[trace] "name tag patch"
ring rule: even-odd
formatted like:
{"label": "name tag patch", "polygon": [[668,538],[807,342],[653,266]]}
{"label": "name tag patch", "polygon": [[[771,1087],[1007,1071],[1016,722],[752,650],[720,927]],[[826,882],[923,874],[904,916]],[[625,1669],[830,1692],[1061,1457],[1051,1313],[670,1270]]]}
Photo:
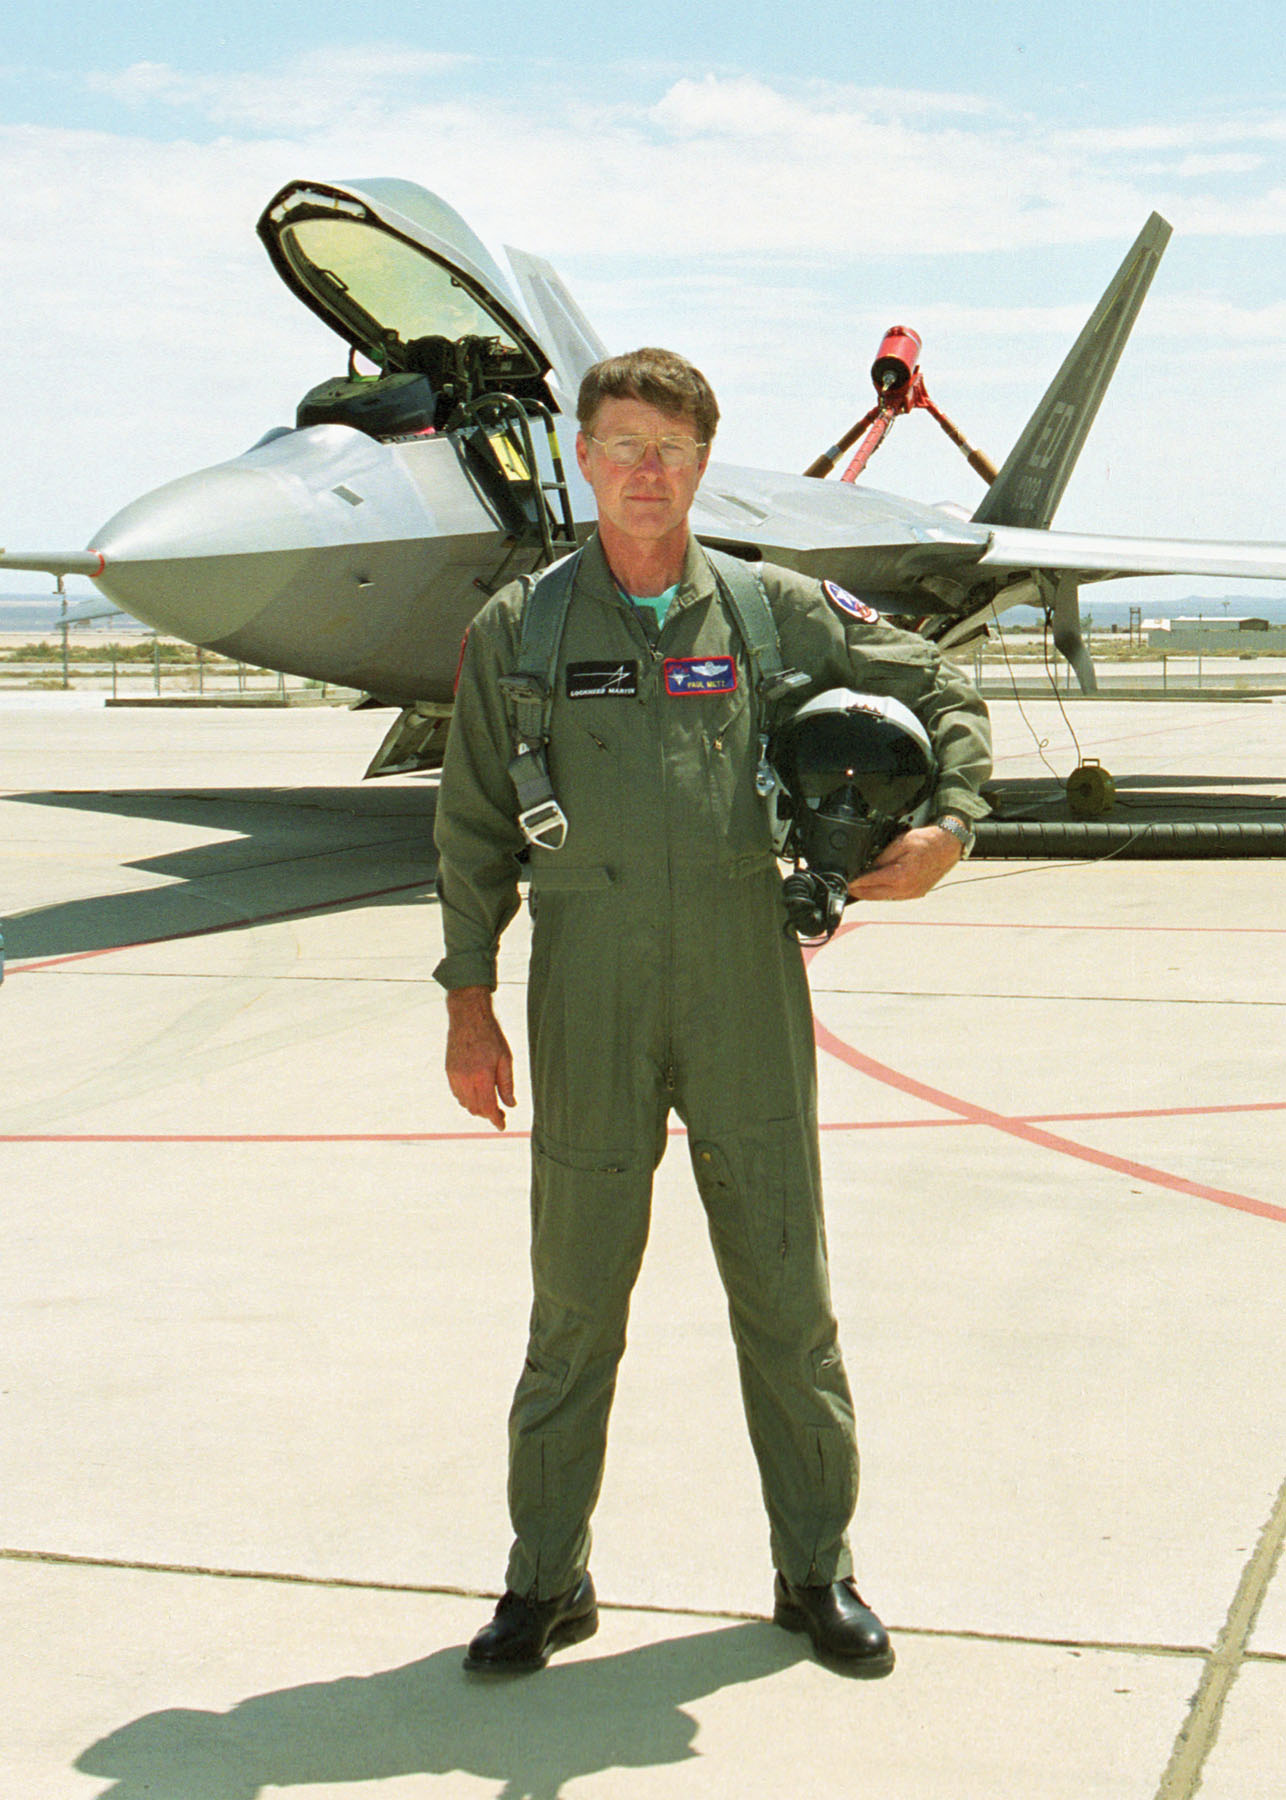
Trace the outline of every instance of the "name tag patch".
{"label": "name tag patch", "polygon": [[731,657],[706,657],[702,658],[671,658],[664,661],[664,684],[666,693],[675,696],[733,693],[737,687],[737,672],[735,659]]}
{"label": "name tag patch", "polygon": [[877,611],[829,579],[821,583],[824,595],[834,608],[843,614],[866,623],[878,623],[880,615]]}
{"label": "name tag patch", "polygon": [[569,699],[596,697],[638,697],[638,666],[636,661],[622,662],[588,662],[568,663],[566,670],[566,692]]}

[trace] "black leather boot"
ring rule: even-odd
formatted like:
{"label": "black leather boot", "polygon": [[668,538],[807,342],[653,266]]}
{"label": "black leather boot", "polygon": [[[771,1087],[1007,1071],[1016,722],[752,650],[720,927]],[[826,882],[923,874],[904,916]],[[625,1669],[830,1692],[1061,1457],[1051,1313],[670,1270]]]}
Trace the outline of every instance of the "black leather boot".
{"label": "black leather boot", "polygon": [[774,1622],[789,1630],[808,1633],[818,1654],[840,1661],[854,1675],[876,1677],[890,1673],[896,1660],[887,1632],[879,1619],[860,1597],[850,1577],[826,1585],[793,1585],[777,1572],[774,1593]]}
{"label": "black leather boot", "polygon": [[588,1571],[577,1585],[560,1595],[544,1600],[531,1600],[509,1591],[503,1595],[490,1622],[470,1642],[463,1666],[468,1671],[491,1673],[529,1671],[543,1668],[553,1650],[586,1640],[598,1630],[596,1594]]}

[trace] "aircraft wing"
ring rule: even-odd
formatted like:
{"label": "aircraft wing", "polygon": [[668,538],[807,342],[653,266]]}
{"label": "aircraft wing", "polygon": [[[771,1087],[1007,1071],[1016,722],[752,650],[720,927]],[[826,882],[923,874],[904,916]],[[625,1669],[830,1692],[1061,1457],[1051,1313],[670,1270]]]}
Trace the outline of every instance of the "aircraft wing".
{"label": "aircraft wing", "polygon": [[[842,581],[892,610],[918,611],[937,592],[945,612],[970,615],[1022,575],[1044,573],[1068,577],[1076,585],[1132,576],[1167,575],[1286,580],[1286,543],[1112,536],[993,524],[963,519],[950,509],[921,506],[875,490],[713,464],[691,512],[694,527],[703,541],[745,542],[767,558]],[[928,592],[913,592],[927,580]]]}
{"label": "aircraft wing", "polygon": [[[95,599],[69,604],[64,615],[66,623],[73,625],[115,617],[129,616],[125,609],[113,602],[103,599]],[[57,623],[64,622],[61,617]]]}
{"label": "aircraft wing", "polygon": [[1286,580],[1286,544],[1269,542],[1230,542],[1098,535],[1001,526],[991,526],[991,543],[975,566],[980,573],[1007,571],[1044,571],[1070,574],[1080,583],[1142,575],[1184,575]]}

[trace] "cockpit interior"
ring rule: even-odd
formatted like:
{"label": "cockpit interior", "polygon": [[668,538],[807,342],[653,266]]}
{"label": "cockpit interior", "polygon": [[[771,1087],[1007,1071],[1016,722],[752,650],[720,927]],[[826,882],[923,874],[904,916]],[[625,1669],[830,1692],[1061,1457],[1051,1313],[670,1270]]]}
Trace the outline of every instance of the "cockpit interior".
{"label": "cockpit interior", "polygon": [[556,409],[546,382],[549,361],[504,301],[504,279],[466,223],[446,203],[407,182],[381,181],[345,189],[294,183],[269,203],[258,228],[276,268],[293,292],[349,343],[348,373],[319,383],[299,402],[297,427],[339,422],[384,440],[443,432],[465,422],[466,410],[489,395],[504,394],[539,408]]}

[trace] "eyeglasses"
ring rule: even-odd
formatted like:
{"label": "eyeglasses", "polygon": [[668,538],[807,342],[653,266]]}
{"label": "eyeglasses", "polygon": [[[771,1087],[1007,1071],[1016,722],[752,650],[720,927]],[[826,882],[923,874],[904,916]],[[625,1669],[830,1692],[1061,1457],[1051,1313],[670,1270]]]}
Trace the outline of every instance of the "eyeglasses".
{"label": "eyeglasses", "polygon": [[665,469],[674,470],[689,468],[695,465],[701,452],[708,446],[688,436],[668,436],[653,438],[637,435],[616,435],[603,440],[588,433],[591,442],[598,446],[609,461],[620,467],[632,468],[640,464],[651,446],[655,446],[660,462]]}

